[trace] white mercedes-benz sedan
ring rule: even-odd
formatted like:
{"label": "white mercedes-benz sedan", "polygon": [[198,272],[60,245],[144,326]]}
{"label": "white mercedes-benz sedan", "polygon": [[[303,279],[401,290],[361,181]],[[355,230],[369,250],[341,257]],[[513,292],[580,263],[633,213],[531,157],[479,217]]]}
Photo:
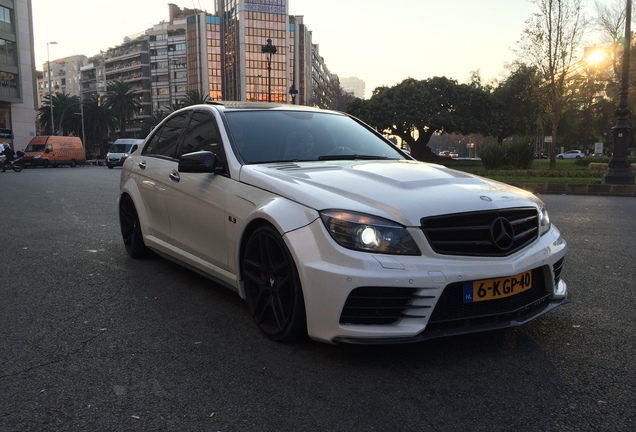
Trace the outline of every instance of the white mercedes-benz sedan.
{"label": "white mercedes-benz sedan", "polygon": [[151,251],[194,270],[237,292],[246,302],[258,328],[273,341],[290,341],[308,336],[320,342],[369,344],[413,342],[438,337],[519,326],[569,301],[567,287],[561,276],[567,246],[558,229],[552,224],[542,201],[524,190],[436,165],[417,161],[360,121],[342,113],[289,105],[229,102],[190,106],[172,113],[151,132],[142,145],[125,162],[121,175],[118,208],[121,231],[126,251],[134,258],[144,257]]}

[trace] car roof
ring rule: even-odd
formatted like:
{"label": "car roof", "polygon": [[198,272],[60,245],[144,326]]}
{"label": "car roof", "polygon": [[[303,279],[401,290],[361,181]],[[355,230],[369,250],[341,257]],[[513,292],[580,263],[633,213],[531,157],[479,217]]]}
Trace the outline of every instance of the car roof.
{"label": "car roof", "polygon": [[[233,101],[207,101],[203,104],[198,106],[212,106],[221,111],[235,111],[258,110],[297,110],[317,112],[326,112],[339,113],[335,111],[326,110],[315,107],[311,107],[302,105],[259,102]],[[194,105],[195,108],[198,105]],[[192,106],[186,108],[192,108]]]}

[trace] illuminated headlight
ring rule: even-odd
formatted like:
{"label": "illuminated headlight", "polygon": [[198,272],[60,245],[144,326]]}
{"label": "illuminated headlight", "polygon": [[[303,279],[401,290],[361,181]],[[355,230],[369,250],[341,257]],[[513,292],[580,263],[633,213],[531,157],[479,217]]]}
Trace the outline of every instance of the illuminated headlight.
{"label": "illuminated headlight", "polygon": [[336,210],[327,210],[320,213],[322,221],[333,239],[340,245],[346,248],[360,251],[391,254],[412,255],[421,255],[420,251],[412,237],[404,227],[389,220],[359,213]]}
{"label": "illuminated headlight", "polygon": [[123,156],[125,158],[129,157],[129,154],[128,153],[124,153]]}
{"label": "illuminated headlight", "polygon": [[543,235],[549,231],[551,227],[551,224],[550,219],[548,213],[546,209],[542,207],[541,209],[540,207],[539,219],[540,235]]}

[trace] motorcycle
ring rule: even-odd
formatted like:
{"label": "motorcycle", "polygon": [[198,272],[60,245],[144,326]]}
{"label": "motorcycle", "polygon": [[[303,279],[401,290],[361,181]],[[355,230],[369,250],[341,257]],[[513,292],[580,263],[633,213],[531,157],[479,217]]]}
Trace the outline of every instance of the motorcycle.
{"label": "motorcycle", "polygon": [[4,155],[2,161],[0,161],[0,165],[5,169],[9,168],[16,172],[20,172],[24,169],[24,164],[21,158],[24,156],[24,152],[20,151],[17,151],[13,159],[9,161],[6,160],[6,156],[5,158]]}

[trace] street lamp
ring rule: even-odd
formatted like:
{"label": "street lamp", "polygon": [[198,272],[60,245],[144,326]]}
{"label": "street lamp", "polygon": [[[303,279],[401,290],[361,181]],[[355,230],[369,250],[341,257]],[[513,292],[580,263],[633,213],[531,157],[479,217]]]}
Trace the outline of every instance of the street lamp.
{"label": "street lamp", "polygon": [[51,82],[51,78],[50,57],[49,48],[51,44],[58,44],[54,41],[49,41],[51,42],[47,42],[47,62],[48,84],[49,101],[50,107],[50,119],[51,135],[55,135],[54,128],[54,116],[53,109],[52,92],[51,88],[52,86]]}
{"label": "street lamp", "polygon": [[268,102],[272,103],[271,102],[271,64],[272,56],[277,53],[277,48],[272,43],[271,37],[267,39],[267,44],[262,46],[262,53],[266,54],[267,63],[268,77]]}
{"label": "street lamp", "polygon": [[627,157],[627,147],[629,136],[631,136],[631,129],[628,119],[630,113],[630,109],[628,103],[628,86],[631,40],[631,24],[632,0],[627,0],[626,13],[624,52],[622,62],[622,79],[620,93],[620,101],[616,110],[617,118],[616,125],[612,128],[613,140],[613,154],[608,166],[608,170],[603,177],[603,183],[608,184],[634,184],[634,176],[629,167],[629,161]]}
{"label": "street lamp", "polygon": [[292,84],[289,90],[289,94],[290,94],[292,100],[292,104],[296,105],[295,104],[296,97],[298,93],[298,90],[296,89],[294,84]]}

